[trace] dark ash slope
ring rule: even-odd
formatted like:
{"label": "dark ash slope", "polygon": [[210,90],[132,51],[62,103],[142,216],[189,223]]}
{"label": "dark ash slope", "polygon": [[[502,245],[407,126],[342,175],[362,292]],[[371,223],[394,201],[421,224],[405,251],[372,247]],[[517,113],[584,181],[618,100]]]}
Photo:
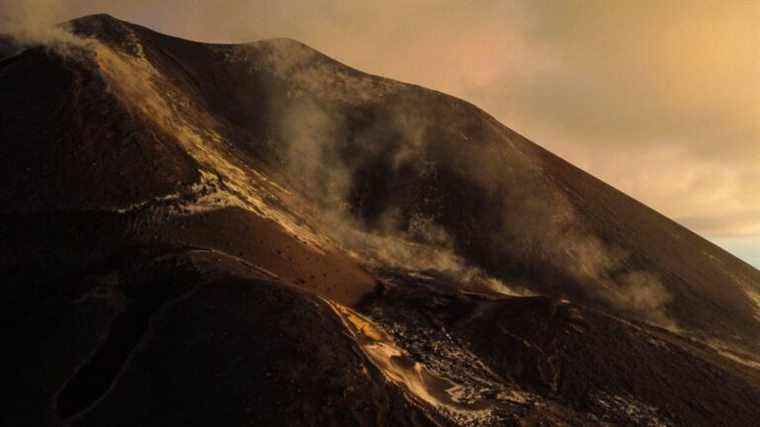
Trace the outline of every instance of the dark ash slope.
{"label": "dark ash slope", "polygon": [[[69,23],[81,42],[63,49],[32,46],[19,54],[0,38],[0,267],[7,296],[0,305],[10,358],[1,371],[13,395],[1,416],[8,425],[327,425],[527,424],[746,425],[759,418],[760,273],[689,231],[533,144],[470,104],[440,93],[358,72],[292,40],[270,40],[241,45],[208,45],[174,38],[101,14]],[[497,292],[541,294],[523,299]]]}

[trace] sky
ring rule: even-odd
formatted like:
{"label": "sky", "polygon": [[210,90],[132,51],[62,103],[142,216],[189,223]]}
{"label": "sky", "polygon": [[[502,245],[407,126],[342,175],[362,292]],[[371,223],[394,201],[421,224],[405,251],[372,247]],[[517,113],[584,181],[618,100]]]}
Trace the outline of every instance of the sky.
{"label": "sky", "polygon": [[62,21],[86,14],[103,13],[180,37],[209,42],[243,42],[275,37],[290,37],[303,42],[347,64],[364,71],[436,89],[470,101],[528,138],[725,248],[755,266],[760,268],[760,24],[760,0],[395,0],[373,1],[353,0],[160,0],[0,0],[0,27],[31,17],[37,20]]}

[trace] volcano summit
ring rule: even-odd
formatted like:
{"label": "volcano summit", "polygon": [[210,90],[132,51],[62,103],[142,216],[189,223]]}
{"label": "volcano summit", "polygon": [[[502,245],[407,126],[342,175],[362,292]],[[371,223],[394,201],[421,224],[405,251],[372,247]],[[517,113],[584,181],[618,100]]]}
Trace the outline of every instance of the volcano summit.
{"label": "volcano summit", "polygon": [[760,272],[684,228],[525,139],[471,104],[441,93],[359,72],[291,39],[273,39],[238,45],[203,44],[166,36],[103,14],[67,22],[64,39],[39,44],[0,39],[0,267],[6,291],[1,307],[6,343],[4,425],[751,425],[760,419]]}

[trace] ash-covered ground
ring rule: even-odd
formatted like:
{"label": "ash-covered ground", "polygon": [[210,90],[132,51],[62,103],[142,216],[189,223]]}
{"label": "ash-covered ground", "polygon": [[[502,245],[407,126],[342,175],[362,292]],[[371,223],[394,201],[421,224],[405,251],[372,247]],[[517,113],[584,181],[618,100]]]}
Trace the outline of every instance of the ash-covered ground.
{"label": "ash-covered ground", "polygon": [[686,229],[540,148],[468,103],[435,91],[359,72],[293,40],[275,39],[240,45],[212,45],[177,39],[102,14],[73,20],[37,41],[0,37],[0,267],[6,292],[0,308],[7,343],[2,373],[7,397],[0,419],[3,425],[675,425],[751,425],[760,419],[760,273]]}

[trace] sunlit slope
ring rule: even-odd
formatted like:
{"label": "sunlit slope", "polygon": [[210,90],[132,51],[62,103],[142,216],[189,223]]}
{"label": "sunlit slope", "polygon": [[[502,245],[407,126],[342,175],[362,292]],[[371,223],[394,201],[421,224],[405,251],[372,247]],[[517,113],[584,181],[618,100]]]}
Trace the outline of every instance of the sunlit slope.
{"label": "sunlit slope", "polygon": [[[664,217],[533,144],[468,103],[440,93],[358,72],[292,40],[278,39],[239,45],[207,45],[169,37],[104,16],[74,22],[74,29],[84,37],[93,35],[102,46],[96,59],[114,93],[136,118],[146,121],[177,141],[166,148],[179,151],[201,165],[187,174],[217,173],[233,200],[213,203],[239,204],[274,217],[299,238],[361,252],[367,242],[353,237],[353,231],[440,247],[498,279],[544,294],[568,297],[686,333],[704,334],[752,346],[758,343],[760,308],[752,296],[758,294],[759,272]],[[197,185],[204,184],[203,176],[187,179]],[[213,176],[205,182],[213,186]]]}
{"label": "sunlit slope", "polygon": [[66,42],[9,49],[0,63],[0,269],[6,297],[0,300],[2,330],[10,343],[2,375],[15,392],[0,417],[12,425],[185,425],[189,422],[238,425],[500,425],[521,424],[746,425],[759,417],[758,272],[687,230],[533,144],[468,103],[437,92],[355,71],[293,40],[277,39],[238,45],[209,45],[172,38],[101,14],[72,21]]}

